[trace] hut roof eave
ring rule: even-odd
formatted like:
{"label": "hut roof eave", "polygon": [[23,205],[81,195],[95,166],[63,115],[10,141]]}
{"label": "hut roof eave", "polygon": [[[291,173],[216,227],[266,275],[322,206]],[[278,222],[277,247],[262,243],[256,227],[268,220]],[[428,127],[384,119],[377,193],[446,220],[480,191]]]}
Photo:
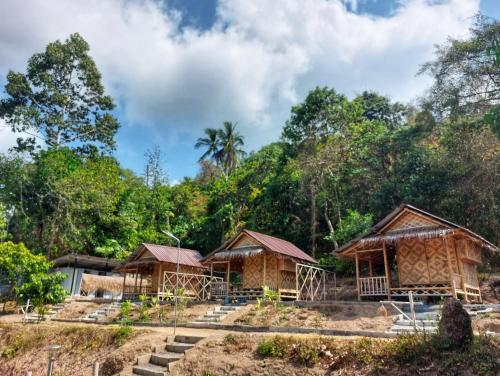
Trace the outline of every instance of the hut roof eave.
{"label": "hut roof eave", "polygon": [[[331,252],[334,254],[342,258],[349,258],[351,257],[350,253],[361,244],[365,239],[376,238],[380,241],[383,240],[384,233],[380,233],[387,225],[401,214],[405,209],[416,212],[429,217],[441,223],[447,227],[442,228],[442,230],[461,231],[468,236],[478,242],[484,247],[497,252],[499,249],[486,239],[468,229],[410,205],[406,204],[401,204],[400,206],[364,233],[340,247],[338,250]],[[428,231],[428,234],[425,234],[426,230],[430,230],[432,228],[416,228],[412,229],[405,229],[398,237],[402,239],[404,238],[419,237],[418,230],[423,230],[420,237],[430,236],[428,235],[433,231]],[[391,238],[390,233],[386,235]]]}

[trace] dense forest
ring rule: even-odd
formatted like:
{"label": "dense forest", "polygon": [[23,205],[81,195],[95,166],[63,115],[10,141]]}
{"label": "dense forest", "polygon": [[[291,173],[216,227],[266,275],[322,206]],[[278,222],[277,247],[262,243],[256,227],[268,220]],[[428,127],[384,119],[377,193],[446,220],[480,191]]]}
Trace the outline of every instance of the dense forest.
{"label": "dense forest", "polygon": [[409,203],[467,227],[496,244],[500,244],[500,156],[500,24],[496,21],[479,16],[467,39],[450,41],[436,48],[435,59],[425,64],[416,73],[433,77],[433,87],[415,104],[396,103],[387,97],[368,91],[351,98],[329,87],[314,87],[302,102],[292,107],[289,118],[283,126],[281,139],[254,152],[245,153],[245,135],[239,133],[236,123],[227,122],[205,130],[194,146],[200,155],[199,174],[170,186],[161,162],[163,152],[158,146],[145,152],[144,172],[139,175],[121,166],[113,156],[114,138],[120,124],[113,114],[114,100],[106,95],[98,68],[89,53],[90,47],[80,35],[74,33],[64,42],[56,41],[30,59],[25,73],[8,72],[4,98],[0,102],[0,118],[19,135],[18,145],[7,154],[0,155],[0,240],[23,242],[31,249],[50,258],[75,252],[123,259],[142,242],[167,244],[171,241],[161,232],[166,229],[180,236],[183,246],[198,249],[205,255],[243,227],[288,239],[325,263],[333,263],[328,254],[387,214],[402,202]]}

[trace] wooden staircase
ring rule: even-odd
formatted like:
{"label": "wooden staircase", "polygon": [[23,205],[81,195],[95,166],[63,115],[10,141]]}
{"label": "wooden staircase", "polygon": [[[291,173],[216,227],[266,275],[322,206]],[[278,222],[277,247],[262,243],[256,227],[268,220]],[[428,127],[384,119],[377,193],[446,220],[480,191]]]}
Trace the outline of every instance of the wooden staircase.
{"label": "wooden staircase", "polygon": [[138,358],[137,365],[133,367],[133,375],[152,376],[164,376],[168,374],[172,363],[183,358],[185,351],[186,351],[194,347],[196,343],[205,338],[204,337],[178,335],[174,338],[170,337],[167,339],[167,343],[164,349],[159,351],[157,348],[154,353],[144,356]]}

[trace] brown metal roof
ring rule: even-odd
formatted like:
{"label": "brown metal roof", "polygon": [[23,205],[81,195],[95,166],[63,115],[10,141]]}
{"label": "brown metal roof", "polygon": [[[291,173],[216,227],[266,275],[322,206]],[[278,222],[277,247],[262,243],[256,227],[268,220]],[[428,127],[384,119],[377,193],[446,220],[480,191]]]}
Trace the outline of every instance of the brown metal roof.
{"label": "brown metal roof", "polygon": [[[173,247],[169,246],[144,243],[143,242],[142,246],[149,251],[156,257],[158,261],[172,263],[177,263],[177,247]],[[202,257],[198,251],[184,248],[179,248],[179,264],[183,265],[196,267],[201,268],[205,268],[199,261]]]}
{"label": "brown metal roof", "polygon": [[317,263],[317,261],[292,243],[288,241],[279,238],[253,231],[247,230],[242,230],[240,233],[228,241],[222,246],[204,257],[205,261],[218,252],[226,251],[230,252],[231,246],[243,233],[246,234],[255,240],[268,250],[274,252],[310,263]]}
{"label": "brown metal roof", "polygon": [[[157,261],[177,264],[177,247],[145,243],[142,243],[135,252],[130,255],[125,262],[123,262],[117,270],[121,270],[129,264],[140,259],[141,254],[146,250],[152,254]],[[202,257],[198,251],[184,248],[179,248],[179,264],[199,268],[205,268],[199,261]]]}
{"label": "brown metal roof", "polygon": [[247,230],[242,231],[247,234],[256,240],[270,250],[279,253],[295,258],[299,259],[304,260],[311,263],[317,263],[317,261],[296,246],[292,243],[288,241],[275,237],[257,232]]}

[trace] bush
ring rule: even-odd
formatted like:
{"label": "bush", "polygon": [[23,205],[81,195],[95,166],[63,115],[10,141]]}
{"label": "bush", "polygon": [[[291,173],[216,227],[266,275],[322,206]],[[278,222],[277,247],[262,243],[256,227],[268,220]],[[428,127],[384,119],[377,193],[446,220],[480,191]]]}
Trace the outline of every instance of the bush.
{"label": "bush", "polygon": [[120,326],[119,328],[115,330],[112,334],[112,336],[114,343],[120,346],[124,344],[127,340],[131,338],[133,333],[133,329],[129,326]]}
{"label": "bush", "polygon": [[286,355],[288,351],[288,347],[290,346],[291,338],[286,338],[278,335],[269,339],[265,339],[260,342],[257,348],[257,352],[262,356],[268,356],[273,357],[282,358]]}

